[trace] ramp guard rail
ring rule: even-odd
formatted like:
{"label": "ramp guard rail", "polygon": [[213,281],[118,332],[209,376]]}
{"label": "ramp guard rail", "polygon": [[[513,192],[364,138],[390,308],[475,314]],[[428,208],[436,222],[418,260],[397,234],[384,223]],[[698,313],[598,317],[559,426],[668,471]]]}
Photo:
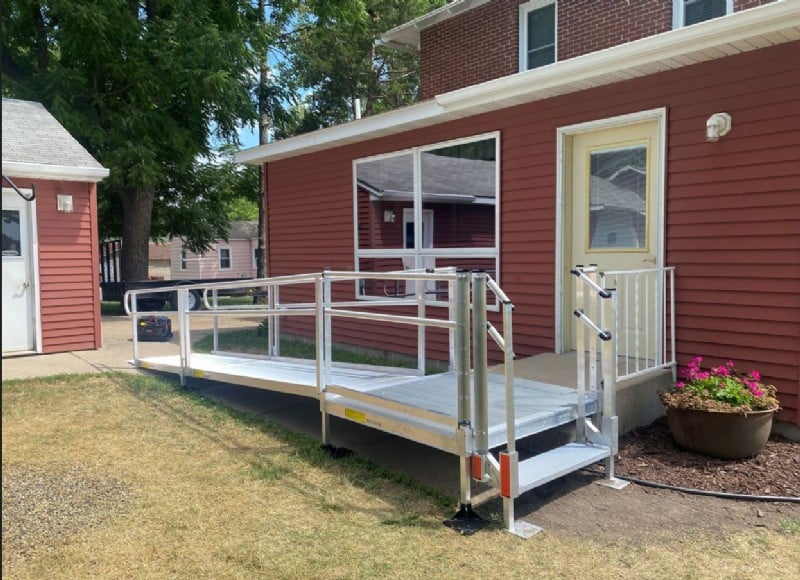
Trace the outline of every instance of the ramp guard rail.
{"label": "ramp guard rail", "polygon": [[[366,404],[377,404],[374,394],[356,391],[332,383],[333,322],[340,319],[397,324],[417,327],[417,376],[426,374],[426,328],[447,329],[449,340],[449,364],[457,382],[456,420],[394,401],[381,400],[379,404],[394,411],[420,417],[455,430],[452,441],[460,457],[460,508],[448,525],[470,532],[486,524],[471,511],[471,480],[480,480],[499,488],[503,501],[503,526],[509,531],[522,535],[514,516],[514,499],[534,485],[537,477],[521,482],[519,454],[516,447],[517,427],[515,412],[514,353],[512,317],[515,306],[491,276],[481,270],[469,273],[450,268],[424,271],[363,272],[335,271],[242,281],[198,284],[178,287],[178,315],[181,326],[180,341],[181,384],[185,383],[192,356],[191,319],[197,316],[213,317],[214,351],[219,350],[218,319],[230,316],[256,316],[269,319],[267,339],[267,358],[280,356],[280,318],[302,316],[314,319],[316,390],[320,403],[323,445],[330,445],[329,405],[344,397]],[[578,373],[576,432],[578,441],[601,450],[581,465],[604,458],[606,483],[615,488],[623,484],[614,477],[614,456],[617,451],[617,422],[614,389],[616,381],[615,346],[616,333],[606,329],[607,325],[614,329],[617,311],[611,307],[617,290],[604,287],[602,274],[593,266],[586,268],[579,266],[572,270],[576,278],[577,355]],[[488,338],[492,339],[502,353],[504,363],[505,431],[506,447],[495,457],[489,448]],[[333,300],[332,284],[343,282],[358,282],[369,279],[414,282],[418,291],[412,297],[383,300]],[[219,305],[219,291],[231,289],[257,289],[265,295],[265,303],[239,306]],[[427,282],[447,283],[447,317],[430,317],[426,311],[431,302],[423,290]],[[125,297],[125,311],[132,317],[134,357],[138,359],[137,322],[140,315],[157,315],[161,312],[138,312],[137,296],[154,290],[130,290]],[[283,287],[313,286],[300,296],[313,296],[313,302],[284,302],[281,297]],[[493,294],[500,306],[502,326],[499,330],[487,318],[487,295]],[[586,390],[597,392],[599,428],[587,415]],[[205,311],[191,311],[188,307],[188,292],[201,292]],[[397,313],[401,307],[416,308],[413,314]],[[598,365],[598,347],[603,355]],[[533,467],[524,464],[526,474]],[[391,312],[378,311],[391,306]]]}

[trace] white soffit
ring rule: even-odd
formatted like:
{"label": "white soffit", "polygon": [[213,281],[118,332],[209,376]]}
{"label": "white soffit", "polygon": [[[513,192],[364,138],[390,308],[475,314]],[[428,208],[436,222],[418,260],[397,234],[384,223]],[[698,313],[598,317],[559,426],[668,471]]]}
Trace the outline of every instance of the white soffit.
{"label": "white soffit", "polygon": [[438,95],[434,99],[396,110],[238,152],[235,157],[236,162],[258,164],[402,132],[418,127],[438,123],[610,84],[784,43],[800,40],[800,0],[781,0],[691,26],[678,29],[560,62]]}

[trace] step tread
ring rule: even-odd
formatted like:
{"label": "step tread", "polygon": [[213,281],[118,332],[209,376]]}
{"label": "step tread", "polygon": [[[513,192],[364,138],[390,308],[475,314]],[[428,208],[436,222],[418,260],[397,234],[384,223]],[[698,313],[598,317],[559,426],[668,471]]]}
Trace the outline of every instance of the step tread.
{"label": "step tread", "polygon": [[585,443],[577,443],[573,442],[519,462],[519,493],[522,493],[610,456],[612,451],[609,447]]}

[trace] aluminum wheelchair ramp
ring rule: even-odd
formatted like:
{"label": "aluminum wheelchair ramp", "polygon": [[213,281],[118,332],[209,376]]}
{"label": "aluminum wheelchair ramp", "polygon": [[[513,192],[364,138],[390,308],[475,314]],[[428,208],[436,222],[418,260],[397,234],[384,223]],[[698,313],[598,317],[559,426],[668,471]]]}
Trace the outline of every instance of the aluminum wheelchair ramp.
{"label": "aluminum wheelchair ramp", "polygon": [[[319,398],[319,390],[316,364],[314,360],[272,357],[249,357],[231,354],[205,354],[193,353],[187,366],[182,367],[179,355],[141,358],[131,362],[140,368],[176,374],[186,378],[208,379],[226,383],[315,398]],[[365,389],[389,384],[394,385],[418,378],[410,369],[382,367],[363,365],[337,365],[331,372],[332,380],[351,389]]]}
{"label": "aluminum wheelchair ramp", "polygon": [[[391,384],[375,384],[363,383],[356,388],[348,387],[334,380],[328,385],[323,408],[328,413],[455,454],[462,453],[458,424],[458,385],[455,371],[441,374],[412,378]],[[515,436],[520,439],[577,420],[577,394],[575,389],[519,378],[513,380],[516,405]],[[508,444],[505,405],[505,377],[491,372],[488,376],[488,439],[490,449]],[[586,410],[589,415],[597,410],[597,396],[587,397]]]}
{"label": "aluminum wheelchair ramp", "polygon": [[[446,524],[468,534],[484,525],[471,509],[471,483],[473,479],[497,487],[503,500],[503,523],[506,530],[523,535],[528,534],[514,518],[514,500],[523,492],[598,461],[605,461],[605,482],[613,487],[620,482],[613,477],[613,457],[618,449],[612,335],[594,320],[612,321],[613,315],[597,316],[601,309],[594,301],[608,299],[612,294],[599,285],[596,269],[576,269],[577,345],[589,344],[588,353],[580,347],[577,354],[577,389],[514,376],[513,303],[486,272],[446,268],[433,270],[366,272],[325,272],[244,281],[182,286],[177,289],[180,327],[179,356],[139,357],[136,329],[140,314],[151,315],[158,313],[136,311],[137,296],[145,291],[128,291],[125,306],[132,319],[134,364],[141,368],[177,373],[184,385],[187,379],[199,378],[314,398],[319,401],[322,445],[331,448],[330,416],[338,417],[458,455],[460,464],[460,509]],[[377,334],[393,337],[395,328],[412,328],[417,332],[404,332],[405,339],[416,333],[417,365],[414,369],[336,363],[333,354],[338,328],[346,328],[337,338],[352,336],[371,337],[371,325],[378,325]],[[267,322],[264,355],[222,353],[217,325],[223,318],[244,315]],[[566,423],[575,425],[574,442],[522,460],[515,448],[518,441]],[[282,323],[314,341],[315,360],[281,358]],[[353,290],[385,285],[387,281],[400,281],[417,289],[411,298],[371,295],[369,300],[351,300]],[[212,354],[195,353],[191,325],[198,316],[214,318]],[[231,289],[261,292],[266,301],[244,307],[218,306],[217,293]],[[446,344],[450,371],[426,376],[426,361],[433,351],[441,355]],[[488,338],[503,357],[503,374],[488,371]],[[188,299],[188,292],[203,292],[204,312],[191,312]],[[427,343],[426,332],[437,332],[438,352]],[[597,365],[597,341],[602,342],[602,362]],[[280,322],[305,316],[305,323]],[[398,350],[406,353],[410,345],[401,343]],[[494,296],[492,308],[487,304],[487,296]],[[442,308],[432,315],[427,310],[433,307]],[[334,295],[348,299],[334,302]]]}

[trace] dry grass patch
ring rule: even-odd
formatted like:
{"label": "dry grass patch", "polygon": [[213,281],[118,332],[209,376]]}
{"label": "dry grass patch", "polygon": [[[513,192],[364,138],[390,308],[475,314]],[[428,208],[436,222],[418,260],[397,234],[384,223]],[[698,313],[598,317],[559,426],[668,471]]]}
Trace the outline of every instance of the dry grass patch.
{"label": "dry grass patch", "polygon": [[[547,532],[525,542],[494,528],[471,537],[462,537],[440,524],[454,512],[455,500],[355,457],[335,461],[319,450],[316,441],[183,392],[172,382],[141,375],[110,375],[106,374],[8,382],[3,385],[3,576],[19,578],[131,577],[138,578],[371,578],[390,575],[399,578],[483,576],[489,578],[576,577],[736,577],[793,578],[798,570],[798,536],[788,524],[786,533],[768,532],[673,538],[642,538],[614,545]],[[53,505],[70,505],[63,518],[47,519],[36,514],[53,513]],[[30,473],[44,484],[30,486]]]}

